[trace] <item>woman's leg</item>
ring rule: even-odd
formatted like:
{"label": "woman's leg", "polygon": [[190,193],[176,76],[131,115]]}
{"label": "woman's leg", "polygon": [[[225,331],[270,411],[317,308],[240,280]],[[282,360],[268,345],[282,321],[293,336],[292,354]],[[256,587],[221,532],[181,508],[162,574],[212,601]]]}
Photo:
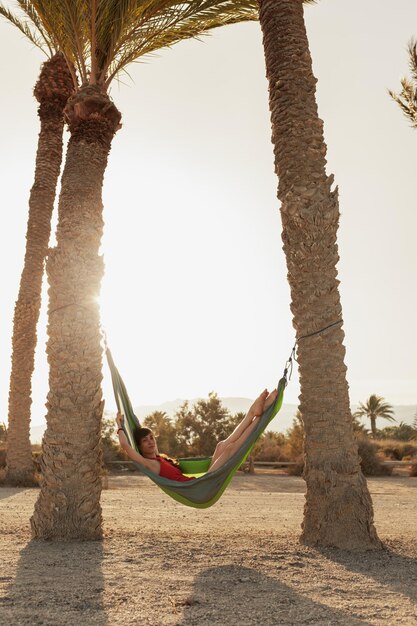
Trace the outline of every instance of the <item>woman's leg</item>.
{"label": "woman's leg", "polygon": [[246,429],[242,433],[239,438],[232,441],[228,439],[219,443],[213,456],[207,473],[214,471],[226,463],[247,439],[256,427],[259,419],[257,416]]}
{"label": "woman's leg", "polygon": [[218,443],[212,458],[208,472],[210,472],[224,464],[236,451],[253,431],[257,424],[258,419],[267,408],[275,401],[277,394],[277,390],[273,390],[270,394],[267,390],[264,390],[251,406],[246,416],[228,437],[224,440]]}
{"label": "woman's leg", "polygon": [[238,440],[241,436],[244,431],[249,427],[255,417],[262,415],[266,401],[269,395],[267,390],[264,390],[251,406],[248,411],[246,415],[241,422],[237,425],[233,431],[223,442],[232,442]]}

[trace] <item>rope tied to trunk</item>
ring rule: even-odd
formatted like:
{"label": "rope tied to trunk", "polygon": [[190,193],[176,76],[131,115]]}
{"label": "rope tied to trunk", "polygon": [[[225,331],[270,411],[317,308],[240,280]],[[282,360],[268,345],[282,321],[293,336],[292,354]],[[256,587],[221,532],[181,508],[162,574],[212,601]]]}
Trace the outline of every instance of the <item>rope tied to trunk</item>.
{"label": "rope tied to trunk", "polygon": [[299,341],[303,339],[309,338],[320,334],[343,323],[343,319],[341,319],[328,325],[318,330],[296,338],[294,345],[292,349],[289,357],[285,365],[284,373],[283,377],[284,377],[286,381],[291,379],[293,368],[293,361],[298,362],[296,358],[296,347]]}

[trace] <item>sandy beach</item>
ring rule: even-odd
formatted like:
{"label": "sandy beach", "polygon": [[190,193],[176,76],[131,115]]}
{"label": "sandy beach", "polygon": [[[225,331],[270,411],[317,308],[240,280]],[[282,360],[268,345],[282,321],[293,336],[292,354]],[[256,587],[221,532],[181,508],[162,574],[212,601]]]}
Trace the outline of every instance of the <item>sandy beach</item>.
{"label": "sandy beach", "polygon": [[304,502],[304,483],[301,478],[266,474],[251,476],[238,474],[220,501],[211,509],[199,511],[179,505],[162,493],[144,476],[130,474],[111,476],[102,498],[105,537],[102,543],[50,543],[31,541],[29,521],[37,495],[37,489],[0,488],[1,569],[0,574],[0,624],[40,626],[97,625],[205,626],[210,624],[245,626],[293,626],[302,624],[355,626],[376,625],[417,625],[417,478],[396,476],[368,480],[374,504],[377,530],[386,547],[383,551],[355,554],[334,550],[309,548],[299,544],[298,539]]}

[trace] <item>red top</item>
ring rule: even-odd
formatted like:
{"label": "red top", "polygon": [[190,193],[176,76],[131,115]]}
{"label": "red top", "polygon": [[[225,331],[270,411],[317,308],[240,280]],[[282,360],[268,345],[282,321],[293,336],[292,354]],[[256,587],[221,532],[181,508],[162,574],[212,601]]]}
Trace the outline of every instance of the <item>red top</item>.
{"label": "red top", "polygon": [[183,482],[196,479],[194,477],[188,477],[184,475],[178,467],[174,465],[170,462],[163,458],[158,456],[157,459],[160,463],[160,469],[159,474],[160,476],[171,480]]}

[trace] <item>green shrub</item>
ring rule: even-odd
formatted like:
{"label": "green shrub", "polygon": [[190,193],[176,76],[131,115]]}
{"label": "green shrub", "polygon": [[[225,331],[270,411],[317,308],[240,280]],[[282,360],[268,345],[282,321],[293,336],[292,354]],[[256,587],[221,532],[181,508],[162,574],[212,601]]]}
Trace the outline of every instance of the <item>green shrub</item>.
{"label": "green shrub", "polygon": [[377,439],[391,439],[403,441],[409,441],[416,438],[417,433],[416,429],[411,425],[407,424],[401,421],[397,426],[392,426],[386,427],[377,431]]}

